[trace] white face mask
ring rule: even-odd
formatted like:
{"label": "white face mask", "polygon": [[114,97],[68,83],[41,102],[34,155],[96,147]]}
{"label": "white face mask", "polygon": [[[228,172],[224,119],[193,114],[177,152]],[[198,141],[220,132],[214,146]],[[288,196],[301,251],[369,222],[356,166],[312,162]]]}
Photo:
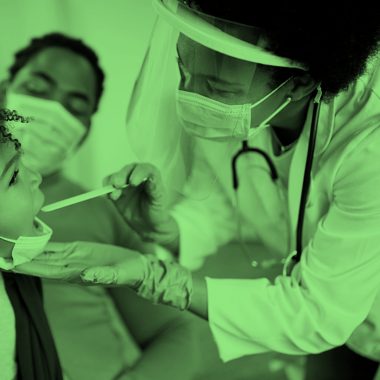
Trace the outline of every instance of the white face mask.
{"label": "white face mask", "polygon": [[24,116],[32,117],[34,119],[30,123],[24,124],[16,123],[10,127],[12,133],[21,143],[24,152],[23,159],[25,165],[37,171],[42,175],[47,175],[59,170],[63,165],[66,159],[72,154],[86,132],[85,126],[65,109],[60,103],[53,101],[9,92],[6,97],[6,102],[7,108],[14,110]]}
{"label": "white face mask", "polygon": [[16,239],[7,238],[0,235],[0,239],[14,244],[12,251],[12,258],[8,259],[0,257],[0,268],[7,270],[11,269],[18,265],[26,263],[31,261],[37,256],[41,254],[44,250],[51,237],[53,232],[51,228],[46,224],[38,218],[35,218],[36,227],[38,231],[38,235],[32,236],[21,236]]}
{"label": "white face mask", "polygon": [[251,110],[266,100],[287,83],[292,78],[289,78],[268,94],[258,101],[253,104],[231,105],[214,100],[196,93],[177,90],[177,112],[185,130],[190,134],[202,138],[218,141],[241,140],[247,140],[256,135],[269,126],[269,122],[291,102],[290,97],[268,117],[255,128],[251,128]]}

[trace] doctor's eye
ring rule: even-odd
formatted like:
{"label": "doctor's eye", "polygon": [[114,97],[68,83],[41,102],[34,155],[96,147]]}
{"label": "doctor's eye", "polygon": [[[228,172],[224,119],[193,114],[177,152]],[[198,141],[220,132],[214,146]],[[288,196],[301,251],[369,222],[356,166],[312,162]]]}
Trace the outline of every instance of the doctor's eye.
{"label": "doctor's eye", "polygon": [[16,170],[15,170],[11,178],[9,183],[9,187],[10,187],[16,184],[17,182],[18,177],[19,173],[19,169],[18,169]]}
{"label": "doctor's eye", "polygon": [[219,96],[227,98],[236,95],[236,92],[226,89],[215,86],[213,83],[207,80],[206,81],[206,87],[207,91],[211,94],[215,94]]}
{"label": "doctor's eye", "polygon": [[186,89],[190,85],[191,79],[191,75],[189,71],[187,71],[187,70],[183,64],[179,59],[177,59],[179,72],[180,73],[181,83],[180,81],[181,87]]}

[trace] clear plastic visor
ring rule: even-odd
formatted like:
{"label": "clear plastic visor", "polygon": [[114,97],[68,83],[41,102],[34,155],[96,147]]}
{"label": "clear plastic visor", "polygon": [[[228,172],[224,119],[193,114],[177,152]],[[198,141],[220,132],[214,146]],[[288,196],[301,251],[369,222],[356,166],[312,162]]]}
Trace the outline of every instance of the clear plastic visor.
{"label": "clear plastic visor", "polygon": [[[190,93],[195,93],[217,102],[230,105],[253,104],[273,90],[269,75],[260,74],[270,66],[293,69],[306,70],[303,66],[286,58],[277,56],[264,48],[268,45],[261,29],[234,23],[205,15],[175,0],[153,0],[153,4],[159,16],[152,33],[148,50],[133,91],[127,114],[127,125],[128,141],[136,155],[138,161],[150,162],[158,167],[173,188],[181,193],[183,184],[195,183],[197,194],[188,190],[186,196],[195,199],[206,199],[219,185],[223,186],[232,184],[231,158],[241,146],[241,142],[233,141],[217,143],[199,138],[186,132],[178,116],[178,90]],[[278,99],[278,104],[263,103],[261,119],[265,119],[283,100]],[[194,117],[195,122],[208,117],[206,113],[199,111]],[[214,164],[218,166],[218,170],[214,171]],[[252,119],[257,119],[258,115],[254,114]]]}

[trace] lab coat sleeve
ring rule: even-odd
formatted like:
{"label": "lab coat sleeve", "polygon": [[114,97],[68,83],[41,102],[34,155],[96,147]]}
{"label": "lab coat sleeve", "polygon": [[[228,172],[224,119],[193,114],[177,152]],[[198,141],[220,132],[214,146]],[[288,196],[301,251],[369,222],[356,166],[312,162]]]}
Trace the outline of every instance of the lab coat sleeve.
{"label": "lab coat sleeve", "polygon": [[[236,231],[237,226],[235,216],[234,209],[223,188],[220,182],[220,176],[213,169],[203,150],[201,144],[195,147],[195,160],[192,166],[192,170],[183,190],[183,199],[173,209],[171,213],[178,225],[180,234],[179,259],[181,264],[193,270],[198,269],[203,263],[206,256],[215,252],[217,248],[229,242],[233,237]],[[229,169],[230,164],[226,169],[225,170]]]}
{"label": "lab coat sleeve", "polygon": [[355,329],[368,315],[380,286],[380,151],[379,147],[380,133],[375,131],[343,158],[336,169],[331,186],[332,202],[328,212],[319,222],[315,233],[309,243],[304,249],[301,261],[293,270],[291,277],[278,276],[273,284],[266,279],[248,280],[233,280],[207,279],[209,320],[210,326],[222,359],[226,361],[246,355],[269,351],[275,351],[288,354],[302,354],[322,352],[345,343]]}

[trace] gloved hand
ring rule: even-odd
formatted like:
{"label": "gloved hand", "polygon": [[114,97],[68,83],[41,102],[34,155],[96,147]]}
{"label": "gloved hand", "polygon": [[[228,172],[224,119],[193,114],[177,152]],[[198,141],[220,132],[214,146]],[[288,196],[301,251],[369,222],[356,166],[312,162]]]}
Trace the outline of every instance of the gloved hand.
{"label": "gloved hand", "polygon": [[135,289],[140,296],[154,303],[159,303],[169,305],[184,310],[188,308],[191,302],[192,288],[192,276],[190,271],[172,260],[161,260],[153,255],[144,255],[128,249],[110,245],[85,242],[76,242],[72,243],[49,243],[46,252],[36,257],[33,261],[16,266],[11,270],[15,272],[50,279],[90,285],[122,286],[126,285]]}
{"label": "gloved hand", "polygon": [[124,285],[128,285],[132,287],[138,287],[146,275],[147,267],[147,261],[143,255],[135,251],[120,247],[111,245],[87,242],[75,242],[71,243],[49,243],[44,253],[36,257],[33,261],[16,266],[13,270],[15,272],[50,279],[59,280],[76,283],[83,283],[81,276],[83,271],[89,267],[105,267],[109,268],[118,267],[122,262],[123,274],[122,281],[118,282],[114,281],[107,284]]}
{"label": "gloved hand", "polygon": [[[117,190],[110,195],[120,213],[133,230],[137,232],[144,241],[159,243],[175,253],[178,249],[179,230],[176,222],[169,212],[167,202],[167,196],[161,176],[157,168],[150,164],[146,163],[136,164],[127,165],[117,172],[107,177],[104,181],[105,185],[113,185]],[[122,190],[122,187],[126,184],[130,185]]]}
{"label": "gloved hand", "polygon": [[[135,281],[134,287],[138,295],[156,304],[165,304],[182,310],[186,310],[190,306],[193,288],[192,275],[188,269],[181,266],[173,260],[161,260],[154,255],[149,254],[144,256],[144,274],[141,281]],[[81,276],[83,281],[95,284],[112,285],[119,285],[130,284],[131,269],[129,261],[123,261],[111,266],[103,266],[91,267],[85,270]]]}

